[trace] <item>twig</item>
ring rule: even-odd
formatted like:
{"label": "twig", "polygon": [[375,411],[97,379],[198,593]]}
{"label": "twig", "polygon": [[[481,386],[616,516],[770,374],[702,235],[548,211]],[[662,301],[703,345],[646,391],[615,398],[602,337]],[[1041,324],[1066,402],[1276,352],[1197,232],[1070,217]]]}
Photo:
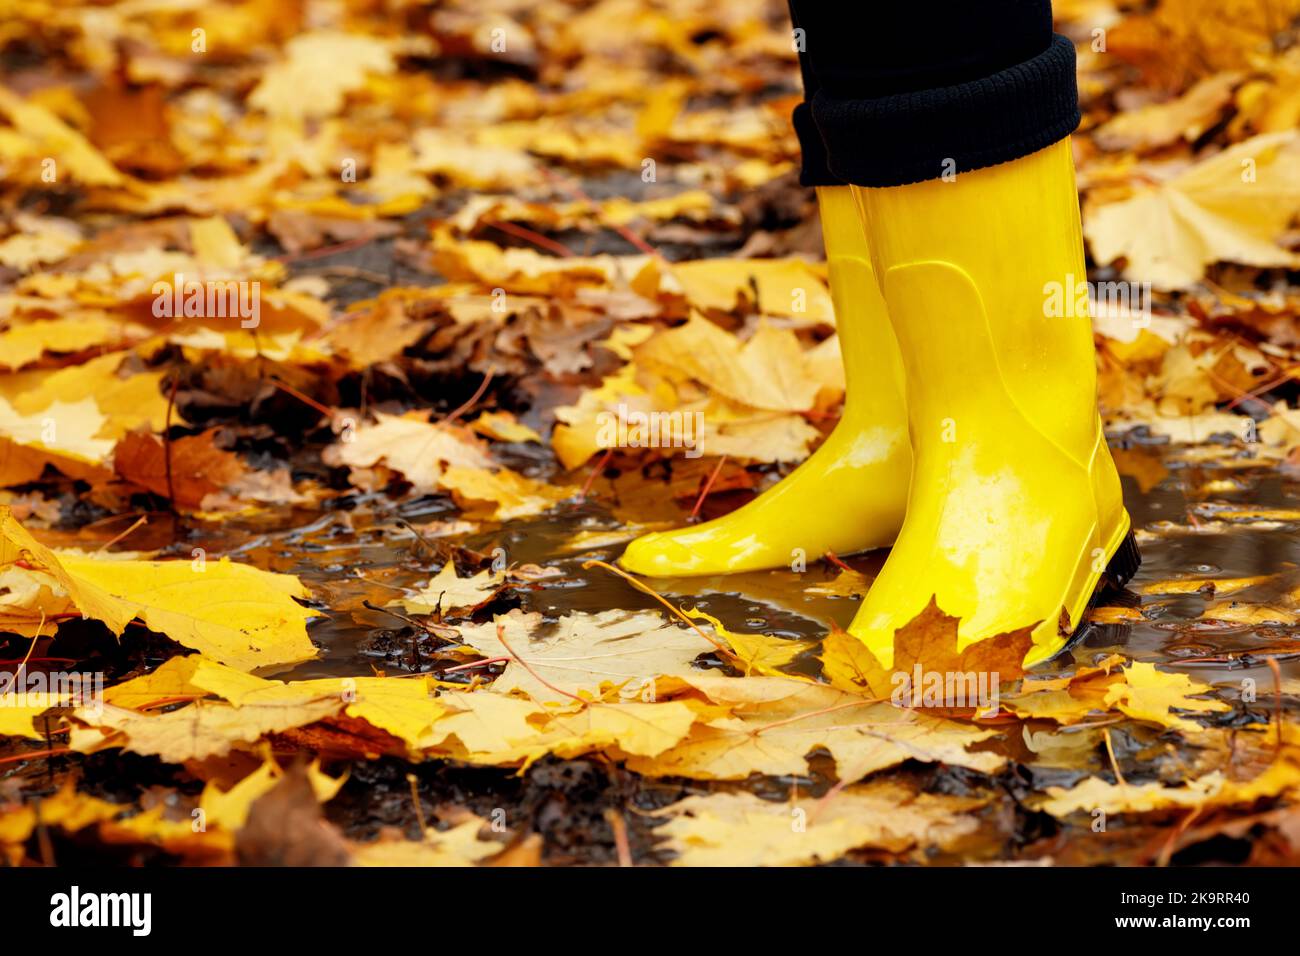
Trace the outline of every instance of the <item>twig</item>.
{"label": "twig", "polygon": [[1113,771],[1120,786],[1124,787],[1128,786],[1121,772],[1115,755],[1110,730],[1107,726],[1103,731],[1106,747]]}
{"label": "twig", "polygon": [[299,390],[283,382],[273,375],[266,379],[274,386],[319,412],[327,418],[333,418],[334,410],[317,401]]}
{"label": "twig", "polygon": [[[1243,391],[1210,370],[1207,370],[1207,376],[1218,385],[1236,396],[1238,400],[1243,400],[1257,397]],[[1300,427],[1292,423],[1287,417],[1281,415],[1280,420],[1284,426],[1300,434]],[[1270,415],[1269,418],[1276,418],[1279,416]]]}
{"label": "twig", "polygon": [[342,265],[336,265],[303,270],[298,274],[303,275],[338,276],[347,279],[355,279],[376,285],[383,286],[390,284],[389,277],[380,273],[358,267]]}
{"label": "twig", "polygon": [[586,497],[594,483],[597,476],[603,472],[613,452],[613,447],[606,449],[596,466],[592,469],[577,498],[579,502],[585,501]]}
{"label": "twig", "polygon": [[378,237],[371,235],[363,235],[331,245],[323,246],[313,250],[306,250],[295,253],[287,253],[280,256],[273,257],[273,261],[287,263],[320,258],[348,251],[365,245],[373,241]]}
{"label": "twig", "polygon": [[832,551],[828,550],[824,556],[829,562],[845,571],[853,573],[853,569],[845,563]]}
{"label": "twig", "polygon": [[499,656],[453,666],[438,671],[439,675],[450,673],[462,670],[486,666],[497,663],[505,663],[515,659],[510,657]]}
{"label": "twig", "polygon": [[1155,863],[1160,867],[1168,866],[1179,839],[1187,830],[1190,825],[1202,812],[1204,805],[1193,807],[1190,812],[1173,831],[1164,843]]}
{"label": "twig", "polygon": [[715,467],[709,476],[689,516],[689,520],[695,520],[697,517],[706,497],[710,492],[727,458],[725,454],[719,458]]}
{"label": "twig", "polygon": [[71,752],[71,748],[51,748],[44,750],[27,752],[6,757],[0,757],[0,764],[14,762],[18,762],[41,757],[46,757],[63,754]]}
{"label": "twig", "polygon": [[[566,177],[562,177],[549,169],[541,166],[541,171],[544,177],[557,185],[575,199],[588,204],[595,208],[597,204],[580,186]],[[609,224],[611,228],[639,250],[647,255],[658,258],[660,253],[640,236],[624,225],[618,224]]]}
{"label": "twig", "polygon": [[1268,657],[1267,662],[1273,674],[1274,680],[1274,694],[1277,731],[1277,749],[1280,756],[1283,747],[1283,720],[1282,697],[1282,678],[1280,666],[1275,657]]}
{"label": "twig", "polygon": [[435,637],[456,643],[461,643],[455,639],[459,637],[459,633],[456,629],[449,626],[436,623],[425,623],[387,608],[376,605],[368,600],[363,600],[362,604],[367,609],[392,616]]}
{"label": "twig", "polygon": [[615,808],[611,807],[605,810],[604,815],[613,833],[619,867],[633,867],[634,865],[629,845],[626,822],[621,812]]}
{"label": "twig", "polygon": [[687,615],[648,586],[626,572],[605,562],[593,559],[582,563],[583,570],[593,567],[601,567],[625,579],[637,589],[654,598],[666,607],[702,637],[728,656],[735,657],[734,652],[727,646],[707,634]]}
{"label": "twig", "polygon": [[396,523],[410,531],[436,558],[443,554],[443,549],[436,545],[422,534],[423,533],[413,524],[400,516],[395,519]]}
{"label": "twig", "polygon": [[425,839],[426,829],[426,821],[423,812],[417,786],[417,776],[413,773],[406,773],[406,779],[410,787],[411,795],[419,828],[419,831],[421,840]]}
{"label": "twig", "polygon": [[101,553],[126,538],[138,528],[143,525],[147,524],[148,520],[146,515],[141,515],[131,526],[99,547],[96,553]]}
{"label": "twig", "polygon": [[575,257],[575,253],[566,246],[561,243],[535,231],[509,222],[491,222],[488,227],[494,228],[513,236],[524,239],[561,257]]}
{"label": "twig", "polygon": [[475,405],[485,392],[495,373],[495,366],[489,366],[480,385],[469,399],[450,413],[442,420],[442,424],[450,424]]}
{"label": "twig", "polygon": [[48,827],[43,817],[43,804],[39,797],[35,801],[35,814],[37,826],[37,840],[43,866],[50,867],[56,866],[53,847]]}
{"label": "twig", "polygon": [[32,638],[27,652],[23,660],[19,665],[15,673],[15,681],[22,681],[24,677],[25,668],[30,658],[41,635],[46,619],[45,611],[42,609],[40,622]]}
{"label": "twig", "polygon": [[180,374],[178,369],[173,377],[166,411],[164,437],[165,474],[169,508],[172,512],[176,514],[175,497],[173,482],[172,452],[170,431],[175,400],[179,385]]}
{"label": "twig", "polygon": [[544,686],[556,693],[574,700],[582,704],[584,708],[590,706],[592,702],[568,691],[562,689],[545,680],[533,669],[531,665],[516,654],[505,639],[504,632],[504,625],[498,621],[496,625],[497,638],[513,660],[517,661],[532,676]]}

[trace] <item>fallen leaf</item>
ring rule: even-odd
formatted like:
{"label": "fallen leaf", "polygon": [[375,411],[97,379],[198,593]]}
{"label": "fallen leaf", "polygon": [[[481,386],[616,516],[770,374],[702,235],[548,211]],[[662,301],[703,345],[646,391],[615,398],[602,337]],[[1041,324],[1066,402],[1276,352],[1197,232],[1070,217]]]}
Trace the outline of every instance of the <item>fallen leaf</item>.
{"label": "fallen leaf", "polygon": [[426,829],[423,841],[413,841],[398,839],[381,839],[370,843],[353,845],[352,863],[362,866],[437,867],[460,867],[477,865],[500,852],[506,845],[501,841],[479,839],[479,834],[485,826],[485,821],[476,818],[464,822],[446,831]]}
{"label": "fallen leaf", "polygon": [[1264,134],[1234,145],[1157,186],[1139,191],[1130,198],[1085,211],[1085,232],[1095,258],[1102,264],[1125,258],[1124,276],[1137,281],[1149,281],[1163,289],[1183,289],[1200,280],[1206,266],[1222,260],[1260,267],[1294,267],[1300,260],[1275,242],[1300,206],[1300,136],[1293,131]]}
{"label": "fallen leaf", "polygon": [[247,469],[238,456],[215,446],[216,429],[210,429],[198,435],[182,437],[171,441],[170,456],[164,442],[155,436],[138,432],[130,432],[118,442],[113,454],[113,468],[120,476],[165,498],[170,497],[178,507],[200,509],[208,496],[217,494],[243,477]]}
{"label": "fallen leaf", "polygon": [[377,413],[375,425],[359,426],[326,451],[324,458],[329,464],[343,464],[355,467],[372,467],[382,462],[402,475],[420,491],[434,491],[440,486],[446,465],[455,465],[470,469],[486,469],[495,465],[480,441],[462,426],[430,423],[417,415],[401,417]]}
{"label": "fallen leaf", "polygon": [[525,477],[508,469],[488,470],[474,466],[454,465],[442,472],[439,482],[442,487],[451,491],[461,502],[490,503],[495,507],[490,516],[496,521],[508,521],[540,514],[576,495],[577,489],[549,484]]}
{"label": "fallen leaf", "polygon": [[459,577],[453,564],[449,560],[421,591],[398,602],[411,614],[430,614],[439,607],[445,612],[478,607],[492,598],[505,584],[505,573],[491,570],[485,570],[466,578]]}
{"label": "fallen leaf", "polygon": [[1174,714],[1175,710],[1202,713],[1224,712],[1231,708],[1224,701],[1196,699],[1192,696],[1211,692],[1212,688],[1183,674],[1160,671],[1153,664],[1134,661],[1123,670],[1123,682],[1113,684],[1108,688],[1105,699],[1106,705],[1115,707],[1134,719],[1150,721],[1166,727],[1194,732],[1200,729],[1200,725]]}
{"label": "fallen leaf", "polygon": [[231,562],[227,557],[213,562],[197,556],[193,561],[147,561],[54,552],[37,542],[14,518],[9,508],[0,504],[0,571],[8,569],[26,584],[19,594],[0,595],[0,626],[32,636],[41,622],[72,615],[102,620],[119,637],[131,621],[138,618],[147,627],[219,661],[246,670],[311,659],[317,652],[307,635],[306,622],[314,614],[293,599],[310,595],[296,576],[278,574]]}
{"label": "fallen leaf", "polygon": [[[346,95],[361,88],[368,74],[389,74],[395,67],[392,53],[386,43],[374,37],[331,31],[320,31],[296,36],[285,45],[286,59],[268,68],[249,97],[249,104],[276,117],[301,119],[334,115],[342,108]],[[303,97],[302,90],[312,90],[312,96]]]}
{"label": "fallen leaf", "polygon": [[[622,688],[632,681],[643,687],[660,676],[690,673],[694,659],[717,648],[691,629],[667,625],[658,613],[610,610],[596,614],[572,613],[546,626],[540,614],[512,611],[490,623],[459,626],[462,640],[486,657],[512,658],[505,671],[493,682],[492,689],[500,694],[521,691],[540,703],[570,703],[573,695],[600,696],[604,684]],[[498,624],[503,628],[504,642],[497,636]]]}
{"label": "fallen leaf", "polygon": [[773,677],[728,678],[691,673],[680,678],[713,702],[730,707],[732,715],[710,719],[697,726],[685,741],[656,757],[629,759],[628,768],[650,776],[685,776],[702,779],[743,779],[754,773],[778,776],[808,774],[808,756],[821,747],[834,758],[838,778],[852,783],[866,775],[910,760],[947,763],[991,773],[1006,762],[997,753],[968,751],[968,747],[994,735],[994,731],[978,729],[886,703],[874,702],[828,687]]}
{"label": "fallen leaf", "polygon": [[714,793],[688,797],[655,812],[668,820],[655,831],[668,839],[664,847],[676,853],[673,866],[795,866],[832,862],[852,850],[870,847],[898,855],[918,846],[943,848],[979,828],[976,819],[968,813],[980,801],[943,795],[916,794],[896,782],[882,781],[844,789],[822,801],[807,798],[793,801],[768,801],[750,793]]}

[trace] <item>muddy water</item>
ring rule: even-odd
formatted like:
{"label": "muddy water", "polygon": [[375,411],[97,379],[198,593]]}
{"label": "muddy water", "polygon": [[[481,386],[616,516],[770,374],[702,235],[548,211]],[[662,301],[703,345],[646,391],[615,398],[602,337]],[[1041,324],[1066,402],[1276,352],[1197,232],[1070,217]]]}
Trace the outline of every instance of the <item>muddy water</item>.
{"label": "muddy water", "polygon": [[[1279,618],[1298,603],[1291,595],[1300,585],[1300,487],[1271,469],[1240,467],[1227,448],[1220,464],[1184,465],[1179,450],[1156,446],[1124,453],[1148,475],[1167,473],[1144,492],[1133,478],[1125,477],[1126,500],[1141,540],[1143,567],[1125,592],[1107,597],[1104,605],[1134,608],[1136,620],[1098,626],[1045,668],[1049,671],[1096,660],[1109,653],[1185,668],[1234,697],[1246,676],[1271,689],[1274,676],[1260,655],[1279,658],[1285,677],[1300,677],[1300,628],[1283,623],[1228,623],[1206,619],[1205,610],[1218,601],[1280,609]],[[382,607],[423,584],[441,564],[403,522],[410,522],[430,537],[457,515],[444,500],[432,498],[397,503],[376,494],[341,498],[328,513],[296,516],[286,527],[227,524],[189,542],[264,567],[299,574],[316,594],[322,614],[310,630],[322,656],[275,676],[295,678],[368,674],[377,666],[387,670],[425,668],[419,654],[376,657],[374,644],[410,640],[415,631],[397,616],[365,607],[363,601]],[[516,605],[554,617],[572,611],[660,608],[656,602],[605,570],[581,568],[586,559],[615,560],[623,548],[620,523],[598,497],[531,520],[486,527],[466,535],[442,538],[484,554],[500,553],[512,564],[532,563],[560,569],[564,574],[510,592],[492,610]],[[859,600],[805,594],[805,587],[835,578],[840,569],[815,561],[801,574],[789,570],[651,582],[674,602],[707,610],[730,628],[792,638],[821,636],[831,623],[847,625]],[[1174,596],[1144,593],[1153,583],[1175,579],[1228,579],[1269,575],[1268,579],[1224,599],[1206,591]],[[847,559],[870,578],[887,555],[876,552]],[[589,543],[577,550],[572,539],[581,533]]]}
{"label": "muddy water", "polygon": [[[1296,609],[1300,575],[1300,485],[1270,469],[1239,469],[1230,461],[1217,466],[1180,466],[1165,449],[1170,475],[1144,493],[1133,480],[1125,478],[1126,500],[1135,526],[1141,533],[1143,565],[1124,597],[1108,603],[1132,603],[1141,608],[1145,621],[1121,628],[1107,627],[1074,652],[1077,658],[1098,651],[1118,651],[1138,660],[1175,665],[1220,688],[1226,697],[1236,696],[1244,678],[1253,678],[1261,688],[1272,688],[1275,676],[1261,657],[1277,658],[1284,679],[1300,676],[1300,628],[1289,622]],[[1265,577],[1259,583],[1228,596],[1197,593],[1175,596],[1142,594],[1155,583],[1175,579],[1227,579]],[[1242,611],[1260,609],[1258,624],[1235,624],[1206,617],[1211,605],[1232,604]]]}

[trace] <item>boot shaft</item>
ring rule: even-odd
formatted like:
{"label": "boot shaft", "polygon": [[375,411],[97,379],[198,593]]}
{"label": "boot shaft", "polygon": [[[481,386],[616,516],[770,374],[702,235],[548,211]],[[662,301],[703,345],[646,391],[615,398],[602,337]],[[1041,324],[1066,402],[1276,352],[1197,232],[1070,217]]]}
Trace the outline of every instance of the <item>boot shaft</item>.
{"label": "boot shaft", "polygon": [[863,222],[850,186],[818,187],[817,193],[832,296],[846,384],[844,417],[852,425],[891,424],[902,420],[903,368],[895,335],[874,271]]}
{"label": "boot shaft", "polygon": [[1067,140],[1010,163],[907,186],[854,190],[867,228],[870,251],[888,308],[905,369],[910,424],[919,454],[934,436],[951,441],[954,430],[1010,427],[1019,418],[1079,463],[1086,463],[1097,442],[1096,374],[1073,160]]}

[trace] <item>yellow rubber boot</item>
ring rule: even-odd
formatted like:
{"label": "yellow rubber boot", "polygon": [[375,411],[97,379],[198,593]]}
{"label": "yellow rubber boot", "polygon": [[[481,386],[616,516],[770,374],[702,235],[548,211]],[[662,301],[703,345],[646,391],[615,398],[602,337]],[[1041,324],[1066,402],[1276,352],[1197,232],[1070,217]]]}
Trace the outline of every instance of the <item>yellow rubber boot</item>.
{"label": "yellow rubber boot", "polygon": [[630,543],[620,561],[631,572],[662,577],[715,574],[789,566],[799,557],[814,561],[829,551],[845,553],[890,545],[902,524],[910,470],[910,457],[898,350],[871,267],[860,218],[849,186],[817,188],[834,307],[846,378],[844,415],[833,432],[808,460],[773,488],[729,515],[697,526],[645,535]]}
{"label": "yellow rubber boot", "polygon": [[959,618],[959,646],[1035,624],[1028,665],[1059,652],[1078,625],[1104,572],[1126,583],[1138,564],[1119,481],[1097,414],[1094,346],[1083,283],[1086,278],[1072,156],[1068,139],[1024,158],[942,180],[888,188],[854,188],[866,225],[873,259],[903,358],[914,465],[906,519],[893,549],[849,629],[889,667],[895,632],[936,599],[939,609]]}

